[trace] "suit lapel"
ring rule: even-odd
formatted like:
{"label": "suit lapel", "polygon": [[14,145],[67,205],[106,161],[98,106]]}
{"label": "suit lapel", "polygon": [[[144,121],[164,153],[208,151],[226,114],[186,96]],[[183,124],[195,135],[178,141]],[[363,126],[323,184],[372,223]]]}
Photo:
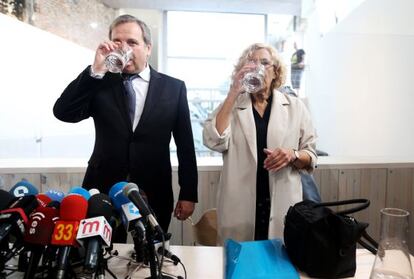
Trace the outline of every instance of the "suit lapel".
{"label": "suit lapel", "polygon": [[162,85],[163,83],[160,74],[154,70],[150,66],[150,80],[147,94],[143,110],[141,117],[137,126],[137,129],[140,128],[151,113],[151,111],[154,107],[158,101],[162,93]]}
{"label": "suit lapel", "polygon": [[240,124],[242,128],[243,133],[245,137],[256,164],[257,164],[257,160],[256,133],[255,124],[252,109],[252,105],[250,95],[246,93],[247,94],[241,95],[236,106],[237,113],[240,120]]}
{"label": "suit lapel", "polygon": [[118,74],[113,74],[112,78],[111,76],[112,81],[109,81],[112,85],[114,96],[115,101],[121,113],[123,121],[130,131],[132,131],[132,124],[131,122],[128,114],[126,100],[125,95],[126,93],[123,84],[121,76]]}
{"label": "suit lapel", "polygon": [[273,150],[278,147],[282,146],[286,134],[288,119],[288,114],[287,107],[289,103],[285,96],[281,93],[275,90],[274,92],[271,113],[268,126],[267,141],[267,145],[269,149]]}

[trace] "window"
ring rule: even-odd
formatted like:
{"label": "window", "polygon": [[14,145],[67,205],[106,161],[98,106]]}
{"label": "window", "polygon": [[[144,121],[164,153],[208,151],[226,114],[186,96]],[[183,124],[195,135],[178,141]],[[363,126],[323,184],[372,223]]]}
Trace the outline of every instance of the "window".
{"label": "window", "polygon": [[[209,113],[213,111],[226,96],[229,88],[230,78],[234,65],[244,49],[252,43],[265,42],[266,34],[266,15],[216,13],[186,12],[171,11],[167,13],[166,64],[166,73],[185,81],[187,87],[194,139],[197,156],[212,156],[217,155],[204,146],[202,142],[202,126]],[[171,151],[176,150],[173,145]]]}

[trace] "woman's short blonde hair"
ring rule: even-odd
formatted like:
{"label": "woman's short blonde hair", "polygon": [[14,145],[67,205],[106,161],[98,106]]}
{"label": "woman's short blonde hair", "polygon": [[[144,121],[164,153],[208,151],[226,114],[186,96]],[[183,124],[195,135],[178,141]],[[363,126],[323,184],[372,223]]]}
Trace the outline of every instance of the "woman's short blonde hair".
{"label": "woman's short blonde hair", "polygon": [[246,48],[243,52],[234,68],[232,75],[232,79],[233,81],[236,74],[246,63],[251,57],[254,51],[258,50],[263,49],[267,50],[271,56],[272,61],[273,65],[273,69],[275,73],[276,78],[272,82],[270,90],[272,91],[281,87],[285,83],[286,75],[286,69],[278,53],[275,48],[269,45],[261,43],[255,43]]}

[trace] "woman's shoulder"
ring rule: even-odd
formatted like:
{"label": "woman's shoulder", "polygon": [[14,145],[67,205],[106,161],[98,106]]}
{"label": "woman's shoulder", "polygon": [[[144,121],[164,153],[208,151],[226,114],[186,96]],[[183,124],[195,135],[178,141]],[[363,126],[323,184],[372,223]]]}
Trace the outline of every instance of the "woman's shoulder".
{"label": "woman's shoulder", "polygon": [[306,107],[304,103],[301,98],[298,97],[284,92],[278,91],[280,90],[275,90],[274,93],[276,98],[274,99],[278,99],[281,100],[282,104],[289,105],[293,108],[301,109],[305,107]]}

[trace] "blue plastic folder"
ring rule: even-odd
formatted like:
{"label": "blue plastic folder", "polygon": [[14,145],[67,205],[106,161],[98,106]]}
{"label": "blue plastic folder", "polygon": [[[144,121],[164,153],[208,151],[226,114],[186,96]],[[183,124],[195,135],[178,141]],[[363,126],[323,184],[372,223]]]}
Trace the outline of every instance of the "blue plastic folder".
{"label": "blue plastic folder", "polygon": [[280,239],[267,240],[261,241],[237,242],[230,239],[225,242],[226,270],[226,279],[268,279],[272,278],[283,279],[299,279],[299,275],[295,268],[292,264]]}

